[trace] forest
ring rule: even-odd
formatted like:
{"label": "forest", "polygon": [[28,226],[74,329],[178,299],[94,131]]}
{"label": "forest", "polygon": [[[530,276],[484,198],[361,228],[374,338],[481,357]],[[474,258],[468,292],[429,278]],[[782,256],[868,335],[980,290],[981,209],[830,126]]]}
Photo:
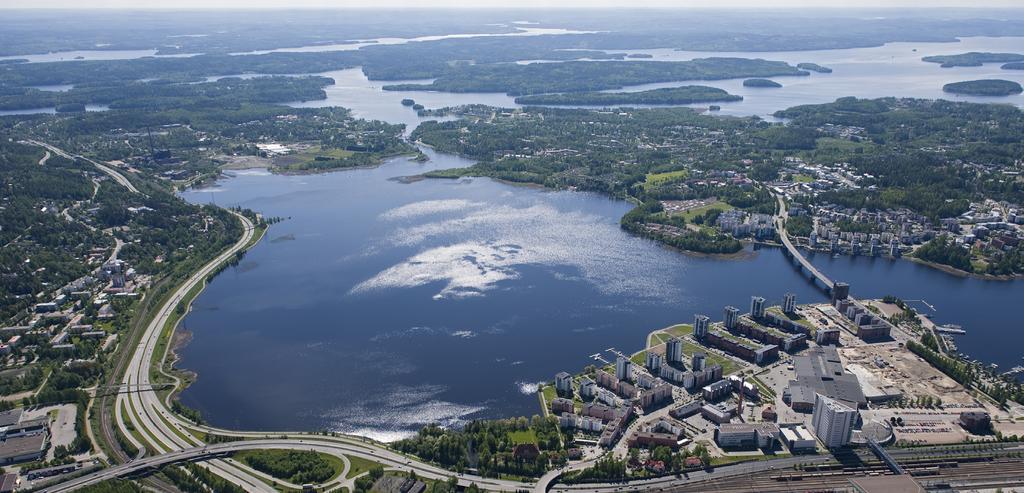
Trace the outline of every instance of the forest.
{"label": "forest", "polygon": [[943,91],[947,93],[980,96],[1007,96],[1024,92],[1024,88],[1017,82],[998,79],[986,79],[982,80],[965,81],[946,84],[943,87]]}
{"label": "forest", "polygon": [[[496,477],[500,474],[509,474],[530,477],[540,476],[547,471],[549,462],[560,464],[566,461],[562,437],[557,418],[535,416],[530,419],[524,417],[489,421],[473,421],[460,430],[450,430],[435,426],[424,427],[414,437],[395,442],[394,447],[401,452],[413,454],[420,458],[460,472],[469,467],[477,467],[481,476]],[[529,459],[513,454],[518,444],[535,444],[541,453],[535,459]]]}
{"label": "forest", "polygon": [[976,67],[981,66],[986,63],[1001,63],[1020,62],[1024,61],[1024,55],[1012,53],[969,52],[955,55],[945,55],[927,56],[922,58],[923,61],[927,62],[940,64],[942,68],[963,67]]}
{"label": "forest", "polygon": [[595,106],[608,105],[681,105],[705,102],[727,102],[743,100],[741,96],[733,95],[722,89],[705,86],[683,86],[672,88],[665,88],[633,92],[591,92],[544,94],[517,97],[514,101],[518,104],[531,105],[591,105]]}
{"label": "forest", "polygon": [[617,89],[630,85],[687,80],[715,80],[748,77],[805,76],[809,74],[784,62],[738,58],[711,57],[677,62],[613,61],[598,63],[573,61],[561,63],[472,65],[457,65],[428,84],[408,83],[383,86],[385,90],[400,91],[420,90],[454,92],[503,92],[513,96],[560,92],[575,92]]}
{"label": "forest", "polygon": [[65,92],[45,91],[29,88],[5,91],[6,95],[0,95],[0,110],[11,110],[53,107],[93,104],[107,105],[112,109],[130,109],[148,111],[200,108],[211,105],[240,107],[244,104],[278,103],[324,99],[326,95],[322,88],[334,83],[332,79],[321,77],[260,77],[250,79],[224,78],[211,82],[188,84],[173,84],[165,81],[135,82],[119,85],[93,85],[73,88]]}

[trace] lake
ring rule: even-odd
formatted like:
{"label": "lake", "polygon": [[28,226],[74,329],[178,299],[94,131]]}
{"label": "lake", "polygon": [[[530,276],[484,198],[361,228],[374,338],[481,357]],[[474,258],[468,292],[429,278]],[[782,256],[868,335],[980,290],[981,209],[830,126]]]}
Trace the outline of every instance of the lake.
{"label": "lake", "polygon": [[[563,370],[576,371],[593,361],[587,356],[610,349],[640,350],[647,332],[706,313],[719,320],[725,304],[746,309],[753,294],[778,304],[785,292],[795,292],[800,303],[822,301],[825,297],[790,265],[778,249],[747,250],[742,258],[729,260],[686,255],[622,232],[617,221],[632,206],[592,193],[558,192],[505,184],[486,179],[398,181],[393,178],[473,163],[425,149],[431,160],[421,163],[397,157],[379,167],[318,175],[278,176],[259,170],[233,172],[210,188],[183,193],[186,200],[252,208],[268,216],[284,217],[238,266],[226,270],[201,294],[183,323],[194,339],[181,351],[180,367],[198,372],[198,380],[182,394],[183,403],[197,409],[215,426],[267,430],[328,429],[390,440],[406,436],[429,422],[457,426],[471,419],[537,414],[536,384]],[[765,115],[795,104],[826,102],[845,95],[939,97],[942,84],[994,71],[1006,79],[1016,74],[993,67],[945,69],[916,60],[925,54],[1007,50],[1008,38],[972,38],[961,44],[921,44],[863,49],[757,55],[830,66],[835,73],[781,79],[784,89],[745,89],[736,81],[709,82],[747,97],[743,102],[723,106],[724,114]],[[904,260],[812,256],[830,277],[849,282],[855,295],[872,298],[892,294],[934,306],[936,322],[962,324],[970,334],[957,339],[962,351],[1007,368],[1020,362],[1019,323],[1007,308],[1024,297],[1024,283],[963,279]],[[293,106],[346,106],[357,116],[406,124],[409,131],[423,119],[399,102],[407,96],[430,108],[473,103],[512,107],[513,99],[503,94],[457,94],[430,92],[387,92],[356,69],[326,73],[337,83],[327,88],[328,99]],[[994,337],[1009,338],[1006,344],[991,344]],[[693,57],[688,53],[672,52],[663,56]]]}
{"label": "lake", "polygon": [[288,219],[272,227],[266,238],[248,253],[242,263],[219,276],[199,298],[183,325],[194,334],[179,366],[198,372],[198,381],[182,394],[184,403],[200,410],[212,424],[249,429],[333,429],[387,439],[407,434],[427,423],[459,424],[468,419],[537,413],[536,382],[550,380],[558,370],[578,370],[590,362],[588,355],[613,347],[629,351],[641,349],[648,331],[690,319],[704,310],[717,318],[726,304],[746,307],[754,293],[778,302],[790,290],[805,302],[824,298],[773,249],[751,252],[741,261],[686,256],[621,231],[618,221],[631,205],[591,193],[559,192],[507,185],[487,179],[435,180],[401,183],[390,178],[471,163],[458,158],[434,153],[426,164],[397,158],[380,167],[312,176],[279,176],[256,170],[237,172],[211,189],[186,192],[187,200],[245,207]]}
{"label": "lake", "polygon": [[[194,338],[183,350],[180,365],[200,375],[181,397],[215,425],[251,429],[332,429],[390,441],[431,422],[457,426],[470,419],[537,413],[536,384],[563,370],[578,370],[592,361],[587,356],[613,347],[626,351],[640,350],[647,332],[707,313],[718,319],[727,303],[746,309],[753,294],[778,303],[785,292],[797,293],[799,302],[823,301],[825,296],[793,269],[778,249],[747,250],[742,259],[728,260],[686,255],[622,232],[617,221],[631,206],[593,193],[559,192],[502,184],[489,179],[431,180],[403,183],[392,178],[471,163],[455,157],[431,153],[427,164],[396,158],[380,167],[312,176],[280,176],[260,170],[237,171],[210,189],[186,192],[187,200],[253,208],[269,216],[284,217],[237,267],[226,270],[198,299],[184,326]],[[811,259],[834,278],[850,282],[856,295],[870,297],[892,294],[933,304],[937,322],[962,324],[971,335],[958,338],[962,350],[1008,368],[1020,358],[1019,344],[990,345],[991,337],[1016,337],[1020,323],[1006,308],[1024,296],[1024,284],[963,279],[907,261],[817,255]]]}

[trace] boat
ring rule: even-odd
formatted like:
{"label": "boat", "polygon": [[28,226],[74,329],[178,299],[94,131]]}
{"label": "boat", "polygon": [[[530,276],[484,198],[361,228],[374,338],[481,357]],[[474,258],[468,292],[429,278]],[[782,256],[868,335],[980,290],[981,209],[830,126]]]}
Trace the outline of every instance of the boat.
{"label": "boat", "polygon": [[952,334],[963,335],[967,333],[961,326],[952,324],[946,325],[936,325],[934,331],[947,334]]}

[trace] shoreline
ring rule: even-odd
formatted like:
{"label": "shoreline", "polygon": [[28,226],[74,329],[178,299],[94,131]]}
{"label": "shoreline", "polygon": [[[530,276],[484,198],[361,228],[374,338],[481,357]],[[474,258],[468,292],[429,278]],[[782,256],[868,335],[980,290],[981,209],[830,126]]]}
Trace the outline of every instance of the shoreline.
{"label": "shoreline", "polygon": [[961,270],[954,267],[925,260],[908,255],[900,258],[944,272],[948,274],[963,278],[971,278],[984,281],[1003,282],[1009,282],[1024,279],[1024,274],[1002,275],[980,274]]}
{"label": "shoreline", "polygon": [[[192,297],[183,299],[178,303],[184,303],[185,309],[184,313],[174,324],[167,336],[168,340],[163,353],[155,367],[159,372],[177,381],[167,396],[166,402],[167,406],[173,401],[180,402],[180,395],[198,379],[199,373],[193,370],[176,367],[181,358],[180,352],[193,341],[194,332],[182,327],[182,322],[192,310],[192,305],[206,289],[215,278],[228,269],[220,269],[213,275],[203,280],[201,287]],[[243,254],[260,243],[266,236],[271,226],[267,224],[240,252]]]}
{"label": "shoreline", "polygon": [[[1019,280],[1024,280],[1024,274],[1000,275],[982,274],[964,271],[951,266],[925,260],[915,257],[910,254],[906,254],[899,257],[894,257],[883,255],[870,257],[869,255],[865,257],[884,259],[895,261],[906,260],[921,265],[941,271],[947,274],[962,278],[971,278],[984,281],[1001,282],[1009,282]],[[826,252],[812,250],[802,245],[797,247],[804,251],[816,254],[832,255]],[[853,255],[841,254],[843,256],[853,257]],[[773,246],[769,244],[764,244],[767,246]]]}
{"label": "shoreline", "polygon": [[[413,160],[420,159],[423,154],[420,150],[380,156],[375,163],[353,166],[331,168],[315,169],[306,169],[290,170],[281,168],[272,164],[254,164],[230,163],[219,166],[217,176],[212,178],[215,181],[221,179],[226,171],[240,171],[258,169],[265,170],[273,174],[285,176],[310,175],[332,173],[332,172],[362,169],[371,169],[379,167],[391,159],[406,156]],[[198,186],[206,182],[197,182]]]}

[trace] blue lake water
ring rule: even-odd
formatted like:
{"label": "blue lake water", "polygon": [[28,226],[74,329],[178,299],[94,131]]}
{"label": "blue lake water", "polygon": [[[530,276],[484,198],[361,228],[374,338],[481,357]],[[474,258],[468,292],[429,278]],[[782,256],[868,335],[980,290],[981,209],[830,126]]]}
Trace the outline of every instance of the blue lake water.
{"label": "blue lake water", "polygon": [[[785,292],[796,292],[799,302],[821,301],[825,297],[798,273],[777,249],[749,250],[743,258],[728,260],[685,255],[622,232],[617,221],[631,206],[591,193],[557,192],[507,185],[487,179],[396,181],[390,178],[472,164],[456,157],[429,152],[430,161],[418,164],[399,157],[380,167],[320,175],[278,176],[257,170],[234,172],[211,188],[184,193],[188,200],[246,207],[287,220],[272,227],[266,239],[251,250],[242,263],[219,276],[199,298],[184,323],[194,338],[181,352],[180,366],[200,375],[181,398],[215,425],[252,429],[329,429],[393,440],[429,423],[456,425],[472,419],[537,413],[536,384],[563,370],[578,370],[592,361],[587,356],[611,348],[638,350],[650,330],[689,320],[699,311],[718,318],[727,303],[745,308],[754,294],[778,303]],[[834,73],[782,79],[784,89],[746,90],[736,81],[708,82],[746,96],[744,101],[723,106],[723,114],[764,115],[797,104],[826,102],[845,95],[939,97],[945,82],[993,76],[1021,81],[1020,72],[1000,71],[997,65],[949,70],[919,61],[922,55],[968,51],[1022,51],[1021,38],[973,38],[956,43],[758,55],[767,58],[814,62],[833,67]],[[957,338],[961,350],[1007,369],[1024,356],[1016,335],[1024,328],[1008,309],[1024,298],[1024,282],[994,282],[960,278],[910,262],[816,255],[812,260],[833,278],[850,282],[857,297],[897,296],[934,305],[936,322],[962,324],[970,334]],[[351,107],[355,116],[407,124],[409,131],[424,119],[398,102],[407,96],[431,108],[472,103],[512,106],[513,99],[503,94],[455,94],[431,92],[386,92],[356,69],[328,73],[337,83],[327,88],[328,100],[294,105]],[[666,59],[710,55],[679,52],[653,53]],[[999,100],[1020,105],[1018,96]]]}
{"label": "blue lake water", "polygon": [[557,192],[506,185],[487,179],[401,183],[388,178],[467,163],[451,156],[434,155],[427,165],[398,158],[381,167],[315,176],[278,176],[259,171],[239,172],[213,189],[185,193],[188,200],[246,207],[289,219],[272,227],[267,238],[248,253],[243,262],[215,279],[184,322],[195,338],[183,351],[181,366],[199,372],[198,380],[182,397],[217,425],[274,429],[333,429],[391,438],[433,421],[456,425],[466,419],[537,413],[536,384],[563,369],[578,370],[590,362],[587,356],[610,347],[637,350],[650,330],[690,319],[698,310],[718,314],[726,303],[746,306],[752,293],[779,300],[786,291],[795,291],[804,302],[823,298],[785,262],[777,250],[752,251],[744,260],[720,260],[687,256],[622,232],[617,221],[631,206],[591,193]]}
{"label": "blue lake water", "polygon": [[[184,348],[180,365],[200,374],[182,398],[216,425],[254,429],[332,429],[392,440],[434,421],[454,426],[472,418],[531,414],[537,412],[536,385],[561,370],[578,370],[590,362],[588,355],[612,348],[639,350],[648,331],[690,319],[701,311],[718,318],[725,304],[748,307],[750,295],[761,295],[777,303],[785,292],[796,292],[800,302],[822,301],[825,297],[793,268],[778,249],[749,250],[743,258],[728,260],[685,255],[622,232],[617,221],[631,206],[591,193],[557,192],[507,185],[487,179],[436,180],[402,183],[389,178],[470,163],[450,156],[432,154],[428,164],[395,159],[380,167],[312,176],[279,176],[256,170],[237,172],[211,189],[186,192],[189,201],[245,206],[287,220],[272,227],[266,239],[249,252],[241,264],[221,274],[199,298],[184,324],[195,338]],[[986,342],[999,335],[1019,333],[1020,325],[1005,308],[1024,297],[1024,284],[961,279],[911,262],[820,256],[813,259],[835,278],[850,282],[856,295],[875,297],[893,294],[934,304],[936,321],[963,324],[971,334],[960,339],[963,351],[1008,366],[1022,356],[1019,345]]]}

